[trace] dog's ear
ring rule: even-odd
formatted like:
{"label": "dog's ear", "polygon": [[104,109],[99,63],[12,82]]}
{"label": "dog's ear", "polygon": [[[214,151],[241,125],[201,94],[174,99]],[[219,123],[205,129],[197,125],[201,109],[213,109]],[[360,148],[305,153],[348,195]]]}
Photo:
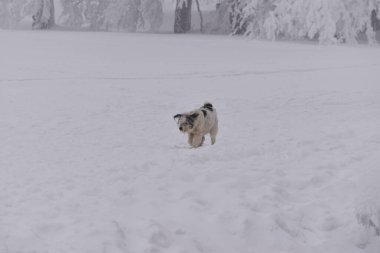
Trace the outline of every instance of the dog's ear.
{"label": "dog's ear", "polygon": [[172,118],[177,119],[175,118],[179,118],[183,115],[179,114],[177,114]]}
{"label": "dog's ear", "polygon": [[200,115],[198,113],[194,113],[189,116],[192,116],[190,117],[194,119],[198,117]]}

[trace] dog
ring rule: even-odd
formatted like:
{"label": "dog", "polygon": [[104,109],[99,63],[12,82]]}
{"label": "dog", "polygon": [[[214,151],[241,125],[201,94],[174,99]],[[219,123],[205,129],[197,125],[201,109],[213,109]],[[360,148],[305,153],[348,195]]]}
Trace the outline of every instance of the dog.
{"label": "dog", "polygon": [[177,124],[181,132],[188,134],[188,144],[195,148],[202,146],[205,140],[205,135],[210,134],[212,146],[216,141],[216,137],[218,130],[218,121],[217,114],[215,109],[211,103],[206,102],[201,108],[188,112],[174,115],[174,120],[177,120]]}

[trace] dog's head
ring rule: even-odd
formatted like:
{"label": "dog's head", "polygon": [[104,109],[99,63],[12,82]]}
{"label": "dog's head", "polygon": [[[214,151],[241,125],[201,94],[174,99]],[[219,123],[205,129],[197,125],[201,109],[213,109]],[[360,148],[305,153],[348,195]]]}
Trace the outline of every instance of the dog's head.
{"label": "dog's head", "polygon": [[178,114],[174,116],[175,121],[176,120],[180,131],[185,133],[191,131],[194,127],[196,121],[199,115],[199,113],[195,112],[193,113],[187,114]]}

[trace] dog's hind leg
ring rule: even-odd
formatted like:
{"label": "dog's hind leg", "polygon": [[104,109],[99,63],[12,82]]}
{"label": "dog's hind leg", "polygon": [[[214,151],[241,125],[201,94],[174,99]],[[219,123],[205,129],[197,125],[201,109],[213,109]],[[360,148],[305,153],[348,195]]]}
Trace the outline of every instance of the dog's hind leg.
{"label": "dog's hind leg", "polygon": [[210,131],[211,142],[213,145],[216,141],[216,137],[218,130],[218,123],[216,122],[212,129]]}

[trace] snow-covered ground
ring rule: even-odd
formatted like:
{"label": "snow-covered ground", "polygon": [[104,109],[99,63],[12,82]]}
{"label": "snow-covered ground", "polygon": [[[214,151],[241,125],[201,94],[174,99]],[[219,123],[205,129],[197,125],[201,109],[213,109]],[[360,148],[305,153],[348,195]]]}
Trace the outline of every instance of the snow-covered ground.
{"label": "snow-covered ground", "polygon": [[[324,46],[287,43],[260,42],[220,36],[22,31],[0,31],[0,253],[9,253],[240,253],[320,252],[327,253],[380,253],[380,238],[357,223],[356,213],[365,205],[380,204],[380,51],[378,47],[344,46]],[[218,110],[220,129],[216,144],[212,146],[208,137],[204,146],[198,149],[190,149],[172,118],[174,114],[196,108],[206,101],[211,101]]]}

